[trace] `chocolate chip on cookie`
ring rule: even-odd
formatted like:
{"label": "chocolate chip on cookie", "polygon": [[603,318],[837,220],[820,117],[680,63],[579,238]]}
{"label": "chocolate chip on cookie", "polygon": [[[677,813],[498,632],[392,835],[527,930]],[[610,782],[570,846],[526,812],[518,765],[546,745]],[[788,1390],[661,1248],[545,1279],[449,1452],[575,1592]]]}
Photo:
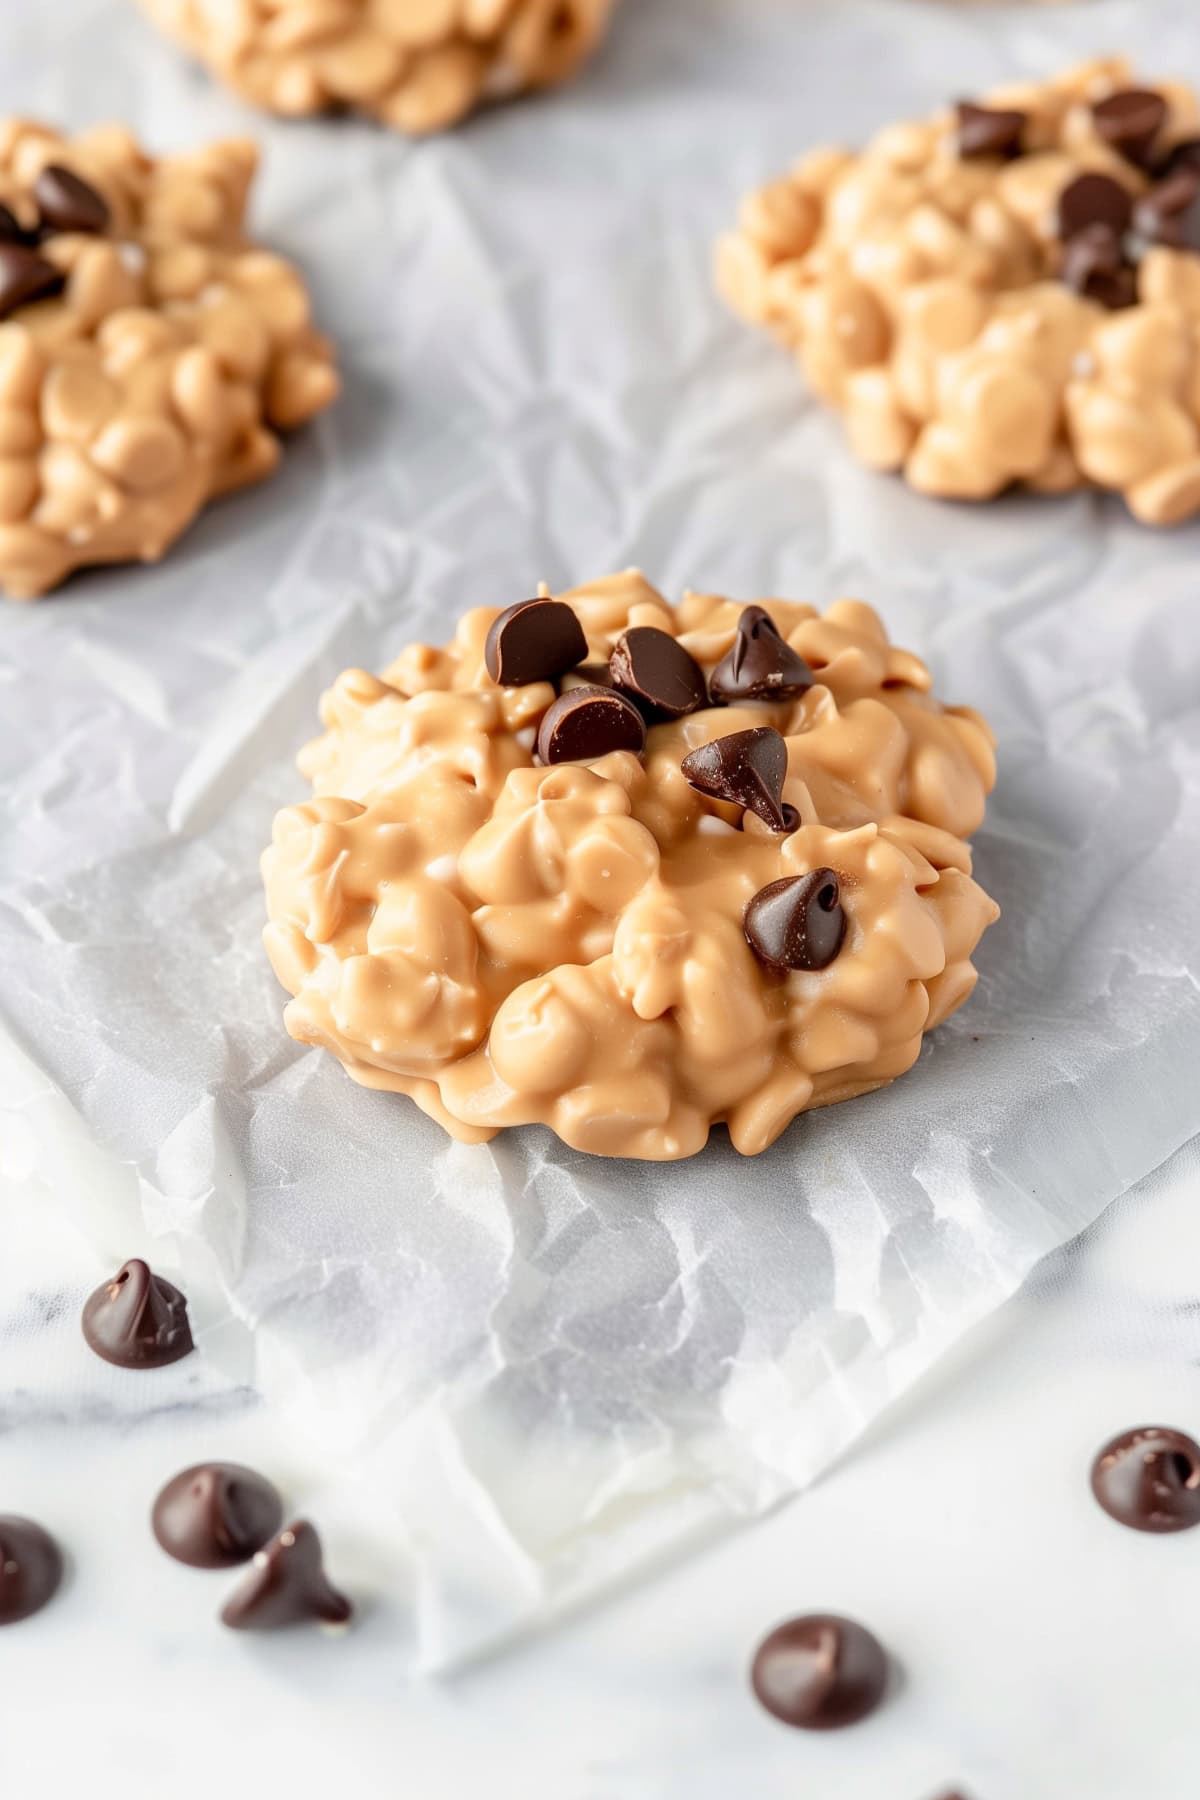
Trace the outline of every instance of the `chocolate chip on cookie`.
{"label": "chocolate chip on cookie", "polygon": [[669,633],[651,626],[636,626],[624,632],[615,645],[609,660],[609,671],[614,687],[637,703],[651,722],[682,717],[707,705],[708,699],[704,673],[685,648]]}
{"label": "chocolate chip on cookie", "polygon": [[957,106],[957,148],[959,156],[965,160],[993,158],[1008,159],[1021,154],[1023,133],[1027,122],[1027,113],[1018,110],[985,108],[968,101],[960,101]]}
{"label": "chocolate chip on cookie", "polygon": [[619,749],[640,753],[644,747],[646,727],[641,714],[631,702],[615,690],[598,687],[580,687],[567,690],[556,699],[543,718],[537,735],[537,752],[544,764],[594,760]]}
{"label": "chocolate chip on cookie", "polygon": [[1173,249],[1200,251],[1200,169],[1181,164],[1173,173],[1149,189],[1135,204],[1132,221],[1133,233],[1148,244],[1164,245]]}
{"label": "chocolate chip on cookie", "polygon": [[1066,245],[1061,273],[1063,282],[1075,292],[1114,310],[1135,304],[1137,299],[1137,272],[1125,262],[1120,240],[1106,225],[1096,224],[1077,233]]}
{"label": "chocolate chip on cookie", "polygon": [[1133,207],[1133,196],[1121,183],[1106,175],[1090,172],[1074,178],[1059,194],[1057,212],[1057,236],[1064,242],[1094,226],[1105,226],[1119,238],[1129,228]]}
{"label": "chocolate chip on cookie", "polygon": [[36,251],[23,243],[0,241],[0,319],[6,318],[20,306],[60,293],[65,283],[61,271]]}
{"label": "chocolate chip on cookie", "polygon": [[709,690],[713,704],[730,704],[750,700],[780,700],[798,697],[812,685],[813,677],[809,667],[784,639],[767,611],[762,606],[752,605],[743,608],[738,619],[734,644],[710,675]]}
{"label": "chocolate chip on cookie", "polygon": [[1168,107],[1162,96],[1152,90],[1128,89],[1111,95],[1092,106],[1092,116],[1097,133],[1111,148],[1139,167],[1149,160],[1156,139],[1166,120]]}
{"label": "chocolate chip on cookie", "polygon": [[553,681],[585,659],[588,645],[578,618],[569,605],[549,597],[537,597],[511,605],[499,615],[489,630],[485,647],[485,662],[492,679],[502,686],[519,686],[542,681]]}
{"label": "chocolate chip on cookie", "polygon": [[759,817],[776,832],[795,830],[799,820],[795,810],[782,801],[782,789],[788,766],[787,745],[781,734],[772,727],[759,727],[717,738],[689,752],[680,765],[689,784],[700,793],[737,805]]}
{"label": "chocolate chip on cookie", "polygon": [[821,868],[802,876],[788,877],[769,883],[755,894],[744,911],[744,931],[750,946],[762,962],[779,969],[813,971],[825,969],[837,956],[845,936],[846,916],[840,901],[840,881],[833,869]]}
{"label": "chocolate chip on cookie", "polygon": [[103,196],[86,181],[64,166],[52,164],[42,170],[34,186],[33,195],[44,228],[51,232],[101,234],[107,230],[110,220],[110,210]]}

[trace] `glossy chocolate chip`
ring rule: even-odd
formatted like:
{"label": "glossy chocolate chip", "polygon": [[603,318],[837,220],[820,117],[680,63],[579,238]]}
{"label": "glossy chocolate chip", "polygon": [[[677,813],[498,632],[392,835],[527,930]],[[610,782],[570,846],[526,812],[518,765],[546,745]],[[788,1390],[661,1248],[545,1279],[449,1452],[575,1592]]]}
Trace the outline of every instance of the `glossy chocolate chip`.
{"label": "glossy chocolate chip", "polygon": [[755,1695],[764,1708],[783,1723],[807,1730],[831,1730],[853,1725],[877,1709],[884,1697],[888,1678],[887,1656],[874,1634],[854,1621],[834,1615],[813,1614],[789,1620],[770,1633],[759,1646],[752,1663],[751,1682]]}
{"label": "glossy chocolate chip", "polygon": [[612,689],[585,686],[567,689],[556,699],[542,719],[537,738],[537,753],[544,764],[593,760],[617,750],[640,752],[644,749],[646,728],[642,715],[630,701]]}
{"label": "glossy chocolate chip", "polygon": [[835,871],[822,867],[807,874],[773,881],[755,894],[744,911],[744,929],[748,942],[758,958],[770,967],[782,970],[814,971],[826,968],[837,956],[845,937],[846,917],[840,899],[840,881]]}
{"label": "glossy chocolate chip", "polygon": [[234,1630],[273,1630],[303,1623],[346,1624],[354,1612],[350,1601],[332,1586],[324,1571],[322,1547],[317,1532],[307,1521],[293,1522],[255,1555],[252,1568],[227,1602],[220,1615],[223,1623]]}
{"label": "glossy chocolate chip", "polygon": [[1103,225],[1095,225],[1076,234],[1065,247],[1061,274],[1063,282],[1075,292],[1113,310],[1135,304],[1137,299],[1137,278],[1135,270],[1124,261],[1121,243],[1110,229]]}
{"label": "glossy chocolate chip", "polygon": [[689,784],[700,793],[735,804],[755,814],[777,832],[796,828],[788,824],[781,792],[788,768],[787,745],[781,734],[771,727],[759,727],[731,734],[697,747],[681,760],[682,771]]}
{"label": "glossy chocolate chip", "polygon": [[1179,142],[1166,152],[1156,165],[1155,172],[1159,179],[1164,179],[1184,168],[1200,171],[1200,137],[1194,137]]}
{"label": "glossy chocolate chip", "polygon": [[713,704],[731,704],[748,700],[783,700],[799,696],[813,684],[812,672],[804,661],[786,642],[766,610],[759,605],[743,607],[738,620],[734,644],[713,671],[708,685]]}
{"label": "glossy chocolate chip", "polygon": [[5,319],[21,306],[60,293],[64,285],[64,277],[56,267],[28,245],[17,242],[0,241],[0,319]]}
{"label": "glossy chocolate chip", "polygon": [[668,633],[657,628],[646,626],[629,628],[619,639],[610,656],[609,671],[614,686],[633,700],[651,720],[673,720],[706,706],[708,702],[707,687],[703,671],[683,646]]}
{"label": "glossy chocolate chip", "polygon": [[53,1597],[62,1582],[63,1557],[53,1538],[34,1521],[15,1515],[0,1514],[0,1626],[17,1623],[40,1611]]}
{"label": "glossy chocolate chip", "polygon": [[1150,160],[1153,146],[1167,118],[1167,107],[1162,95],[1149,90],[1127,89],[1112,95],[1092,107],[1093,121],[1098,135],[1110,146],[1131,162],[1140,166]]}
{"label": "glossy chocolate chip", "polygon": [[1135,203],[1132,219],[1133,233],[1146,243],[1200,252],[1200,170],[1182,164],[1175,172],[1149,189]]}
{"label": "glossy chocolate chip", "polygon": [[509,607],[496,618],[488,634],[485,647],[485,662],[492,679],[502,686],[518,686],[543,681],[553,681],[584,660],[588,650],[583,630],[572,608],[564,602],[545,597],[529,599]]}
{"label": "glossy chocolate chip", "polygon": [[998,158],[1007,159],[1021,155],[1023,134],[1028,114],[1017,110],[985,108],[963,100],[957,107],[957,149],[962,159]]}
{"label": "glossy chocolate chip", "polygon": [[40,172],[34,187],[34,198],[44,228],[51,232],[101,234],[107,229],[110,219],[109,205],[97,190],[71,170],[60,165],[49,165]]}
{"label": "glossy chocolate chip", "polygon": [[1114,1519],[1133,1530],[1157,1534],[1175,1533],[1200,1525],[1200,1444],[1185,1434],[1168,1427],[1144,1426],[1125,1431],[1105,1445],[1095,1459],[1091,1473],[1092,1490],[1101,1507]]}
{"label": "glossy chocolate chip", "polygon": [[1133,201],[1129,191],[1120,183],[1106,175],[1090,172],[1074,178],[1062,191],[1057,202],[1057,236],[1066,242],[1078,233],[1095,226],[1107,227],[1119,240],[1128,228],[1132,214]]}
{"label": "glossy chocolate chip", "polygon": [[184,1295],[168,1281],[154,1274],[143,1260],[132,1259],[88,1298],[82,1313],[82,1330],[89,1347],[100,1357],[118,1367],[148,1369],[162,1367],[181,1359],[194,1349]]}
{"label": "glossy chocolate chip", "polygon": [[278,1532],[283,1521],[282,1499],[271,1483],[254,1471],[236,1463],[210,1463],[187,1468],[166,1484],[157,1497],[152,1512],[152,1528],[159,1545],[176,1560],[197,1568],[226,1568],[246,1562]]}

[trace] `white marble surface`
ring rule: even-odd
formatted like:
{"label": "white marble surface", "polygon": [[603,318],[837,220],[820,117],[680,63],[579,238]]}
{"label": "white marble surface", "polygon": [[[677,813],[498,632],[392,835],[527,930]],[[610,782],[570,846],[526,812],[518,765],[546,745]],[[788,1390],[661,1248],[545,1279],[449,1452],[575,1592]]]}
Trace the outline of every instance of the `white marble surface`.
{"label": "white marble surface", "polygon": [[[1114,1429],[1155,1418],[1200,1432],[1200,1146],[1194,1145],[1108,1214],[1083,1245],[1053,1259],[1028,1288],[805,1498],[558,1631],[443,1683],[401,1685],[394,1672],[406,1628],[405,1594],[365,1551],[359,1502],[307,1464],[285,1423],[212,1378],[198,1357],[154,1375],[123,1374],[91,1358],[78,1336],[78,1305],[105,1270],[44,1204],[5,1194],[0,1284],[0,1509],[30,1512],[60,1535],[73,1565],[64,1591],[40,1617],[0,1634],[0,1794],[51,1800],[82,1783],[99,1800],[149,1789],[183,1800],[264,1792],[310,1800],[347,1786],[363,1800],[456,1800],[477,1792],[558,1800],[932,1800],[953,1782],[972,1800],[1171,1800],[1194,1791],[1196,1655],[1200,1650],[1200,1544],[1194,1536],[1157,1540],[1122,1531],[1094,1507],[1086,1483],[1091,1452]],[[157,1485],[188,1461],[220,1454],[265,1468],[325,1529],[332,1567],[361,1603],[360,1625],[340,1640],[303,1632],[258,1641],[232,1637],[214,1619],[229,1578],[184,1571],[157,1551],[145,1518]],[[885,1710],[853,1731],[822,1738],[787,1732],[758,1711],[745,1690],[746,1663],[758,1635],[791,1610],[841,1609],[867,1620],[891,1646],[901,1669]]]}

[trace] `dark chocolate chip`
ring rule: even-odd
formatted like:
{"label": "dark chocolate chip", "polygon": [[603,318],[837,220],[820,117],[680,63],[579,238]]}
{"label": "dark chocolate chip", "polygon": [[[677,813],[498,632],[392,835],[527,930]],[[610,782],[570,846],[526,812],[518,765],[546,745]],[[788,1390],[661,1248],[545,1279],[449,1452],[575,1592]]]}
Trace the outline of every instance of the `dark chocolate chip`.
{"label": "dark chocolate chip", "polygon": [[1155,172],[1159,179],[1165,179],[1182,168],[1200,170],[1200,136],[1181,141],[1173,146],[1160,160],[1156,166]]}
{"label": "dark chocolate chip", "polygon": [[57,1544],[43,1528],[28,1518],[0,1513],[0,1626],[17,1623],[40,1611],[53,1597],[62,1581],[63,1559]]}
{"label": "dark chocolate chip", "polygon": [[813,684],[812,672],[802,658],[788,645],[766,610],[759,605],[743,607],[738,620],[734,644],[713,671],[708,685],[713,704],[731,704],[746,700],[782,700],[799,696]]}
{"label": "dark chocolate chip", "polygon": [[48,165],[38,176],[33,192],[43,226],[51,232],[99,234],[106,230],[110,220],[110,210],[103,196],[87,182],[69,169],[60,165]]}
{"label": "dark chocolate chip", "polygon": [[789,1620],[768,1635],[759,1646],[752,1663],[751,1680],[753,1691],[764,1708],[787,1725],[812,1730],[835,1729],[853,1725],[877,1709],[885,1694],[888,1677],[887,1657],[875,1635],[854,1621],[834,1615],[815,1614]]}
{"label": "dark chocolate chip", "polygon": [[1062,190],[1057,202],[1057,236],[1065,242],[1084,230],[1097,225],[1106,226],[1119,240],[1130,224],[1133,204],[1132,196],[1123,185],[1107,175],[1089,172],[1075,178]]}
{"label": "dark chocolate chip", "polygon": [[186,1468],[163,1487],[152,1509],[152,1527],[159,1545],[177,1561],[199,1568],[227,1568],[247,1561],[278,1532],[283,1521],[282,1500],[273,1485],[255,1471],[235,1463],[212,1463]]}
{"label": "dark chocolate chip", "polygon": [[631,701],[612,689],[585,686],[565,690],[554,702],[543,717],[537,736],[537,752],[543,764],[593,760],[618,749],[640,753],[644,747],[646,727],[641,714]]}
{"label": "dark chocolate chip", "polygon": [[772,727],[760,727],[730,734],[697,747],[681,760],[682,771],[689,784],[699,792],[749,810],[778,832],[788,828],[781,796],[788,765],[787,745],[781,734]]}
{"label": "dark chocolate chip", "polygon": [[122,1368],[158,1368],[179,1360],[194,1349],[184,1295],[168,1281],[154,1274],[143,1260],[132,1259],[88,1298],[82,1313],[82,1332],[90,1348],[103,1359]]}
{"label": "dark chocolate chip", "polygon": [[1027,120],[1027,114],[1017,110],[984,108],[968,101],[959,101],[957,108],[957,151],[962,159],[991,158],[1009,159],[1021,154],[1023,133]]}
{"label": "dark chocolate chip", "polygon": [[1168,107],[1161,95],[1149,90],[1126,89],[1112,95],[1092,106],[1092,114],[1097,134],[1112,148],[1136,165],[1143,165],[1150,159],[1153,146],[1166,120]]}
{"label": "dark chocolate chip", "polygon": [[7,205],[0,203],[0,243],[14,243],[28,245],[33,241],[33,234],[26,231],[16,216]]}
{"label": "dark chocolate chip", "polygon": [[708,698],[704,673],[688,652],[672,635],[653,626],[639,626],[627,630],[618,641],[610,655],[609,670],[613,685],[637,703],[651,722],[664,719],[673,720],[706,706]]}
{"label": "dark chocolate chip", "polygon": [[1145,1426],[1129,1430],[1112,1439],[1097,1455],[1091,1470],[1091,1486],[1098,1503],[1113,1519],[1137,1531],[1160,1534],[1178,1532],[1200,1525],[1200,1444],[1182,1432],[1167,1427]]}
{"label": "dark chocolate chip", "polygon": [[1137,278],[1135,270],[1124,261],[1121,243],[1106,225],[1094,225],[1076,234],[1066,245],[1061,273],[1063,282],[1075,292],[1114,310],[1135,304],[1137,299]]}
{"label": "dark chocolate chip", "polygon": [[744,929],[748,942],[759,959],[772,968],[809,971],[825,969],[837,956],[845,936],[846,916],[840,901],[840,881],[835,871],[822,867],[802,876],[786,877],[768,884],[754,895],[744,911]]}
{"label": "dark chocolate chip", "polygon": [[61,292],[64,285],[64,276],[54,265],[29,246],[18,242],[0,241],[0,319],[5,319],[19,307]]}
{"label": "dark chocolate chip", "polygon": [[350,1601],[332,1586],[325,1575],[321,1542],[313,1526],[304,1520],[291,1524],[255,1555],[251,1570],[227,1602],[220,1615],[223,1623],[235,1630],[271,1630],[308,1622],[340,1625],[349,1622],[353,1609]]}
{"label": "dark chocolate chip", "polygon": [[1134,234],[1148,244],[1164,245],[1171,248],[1200,251],[1200,169],[1182,165],[1140,197],[1134,207],[1132,225]]}
{"label": "dark chocolate chip", "polygon": [[577,616],[567,603],[544,596],[511,605],[496,618],[488,634],[485,647],[485,662],[492,679],[502,686],[518,686],[543,681],[553,681],[584,660],[587,653],[587,642]]}

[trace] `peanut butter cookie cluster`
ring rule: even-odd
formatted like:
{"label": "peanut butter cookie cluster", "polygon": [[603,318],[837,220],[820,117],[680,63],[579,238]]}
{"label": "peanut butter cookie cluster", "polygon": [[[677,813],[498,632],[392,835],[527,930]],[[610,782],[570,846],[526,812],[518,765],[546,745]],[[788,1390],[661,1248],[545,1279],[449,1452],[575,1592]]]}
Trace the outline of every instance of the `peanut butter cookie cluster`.
{"label": "peanut butter cookie cluster", "polygon": [[13,599],[42,596],[81,565],[159,558],[210,498],[267,477],[280,457],[279,431],[300,424],[329,404],[338,389],[331,349],[312,327],[307,294],[294,267],[248,243],[241,224],[257,153],[248,141],[221,141],[196,154],[155,160],[123,128],[105,127],[71,139],[29,121],[11,120],[0,126],[0,484],[0,586]]}
{"label": "peanut butter cookie cluster", "polygon": [[1017,483],[1052,494],[1089,485],[1119,491],[1140,521],[1172,524],[1200,511],[1200,113],[1193,91],[1171,80],[1138,88],[1125,60],[1091,62],[1050,82],[1006,87],[925,120],[886,127],[858,155],[830,148],[807,154],[786,177],[751,195],[718,250],[718,283],[734,309],[793,348],[814,391],[843,412],[852,448],[872,468],[902,471],[912,487],[930,495],[978,501]]}
{"label": "peanut butter cookie cluster", "polygon": [[600,41],[614,0],[142,0],[153,20],[254,103],[284,115],[306,115],[337,107],[354,107],[405,133],[422,134],[449,127],[485,101],[566,81]]}
{"label": "peanut butter cookie cluster", "polygon": [[972,879],[967,837],[979,826],[994,776],[991,734],[977,713],[937,703],[923,662],[891,645],[869,606],[841,599],[824,614],[785,600],[744,607],[714,595],[688,594],[675,609],[634,570],[565,594],[468,612],[447,649],[411,646],[379,677],[348,670],[321,701],[325,731],[299,758],[315,798],[280,813],[264,860],[270,960],[292,997],[284,1016],[294,1038],[329,1048],[360,1083],[409,1095],[458,1140],[480,1142],[503,1127],[541,1121],[580,1151],[667,1160],[697,1153],[718,1121],[745,1155],[763,1151],[799,1112],[876,1089],[912,1066],[925,1034],[964,1001],[976,979],[970,956],[998,909]]}

